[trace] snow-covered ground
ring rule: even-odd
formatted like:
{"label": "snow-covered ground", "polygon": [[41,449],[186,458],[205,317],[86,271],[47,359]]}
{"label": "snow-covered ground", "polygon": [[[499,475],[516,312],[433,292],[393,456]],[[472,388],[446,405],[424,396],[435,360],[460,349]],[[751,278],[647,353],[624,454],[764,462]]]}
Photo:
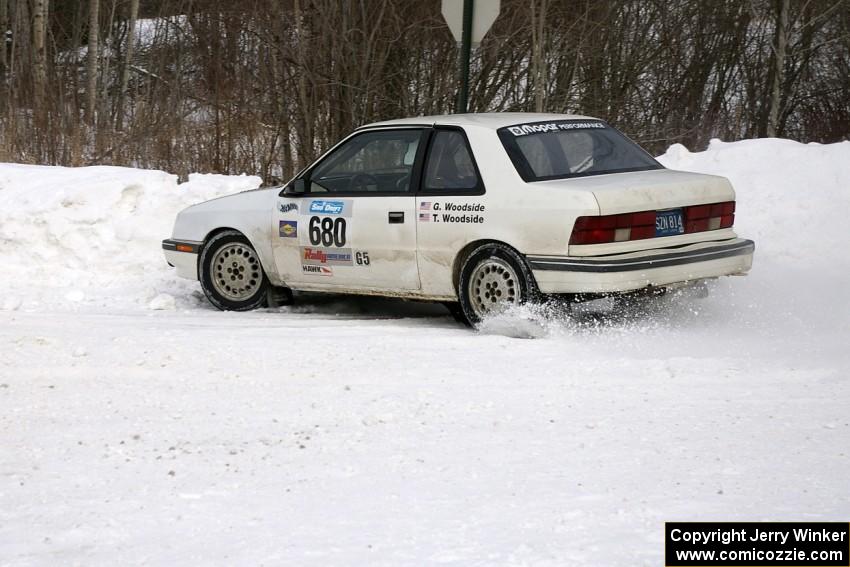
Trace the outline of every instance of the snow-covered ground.
{"label": "snow-covered ground", "polygon": [[698,154],[675,145],[660,159],[669,167],[727,175],[738,189],[737,231],[758,241],[752,274],[716,282],[708,299],[669,297],[646,313],[585,310],[568,319],[525,310],[490,322],[481,333],[461,328],[438,306],[389,300],[306,295],[294,307],[243,314],[214,312],[191,283],[177,281],[162,260],[160,247],[177,211],[188,203],[256,186],[257,177],[193,176],[187,185],[164,173],[116,168],[72,169],[0,165],[0,352],[0,565],[660,565],[665,520],[846,520],[850,514],[850,250],[850,142],[827,146],[763,140],[713,144]]}

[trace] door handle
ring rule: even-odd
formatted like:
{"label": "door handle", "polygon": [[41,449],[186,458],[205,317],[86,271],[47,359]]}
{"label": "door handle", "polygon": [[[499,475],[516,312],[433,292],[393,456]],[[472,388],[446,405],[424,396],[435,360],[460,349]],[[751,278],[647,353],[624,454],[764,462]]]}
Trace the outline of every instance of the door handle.
{"label": "door handle", "polygon": [[388,213],[388,222],[391,224],[399,224],[404,223],[404,212],[392,212],[392,211]]}

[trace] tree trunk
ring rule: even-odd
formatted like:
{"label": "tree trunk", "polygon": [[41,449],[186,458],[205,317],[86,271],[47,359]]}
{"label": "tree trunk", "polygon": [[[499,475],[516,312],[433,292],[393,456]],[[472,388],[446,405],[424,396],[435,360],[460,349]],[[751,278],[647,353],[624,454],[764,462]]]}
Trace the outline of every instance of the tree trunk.
{"label": "tree trunk", "polygon": [[126,94],[128,88],[130,67],[132,63],[135,38],[135,33],[136,21],[138,17],[139,5],[139,0],[131,0],[127,34],[124,66],[122,70],[121,83],[119,95],[119,102],[116,117],[116,129],[121,131],[125,109]]}
{"label": "tree trunk", "polygon": [[99,26],[99,0],[90,0],[89,4],[90,10],[88,37],[87,76],[88,82],[86,96],[86,119],[89,125],[93,125],[96,107],[97,95],[97,73],[99,40],[98,36]]}
{"label": "tree trunk", "polygon": [[45,47],[46,17],[49,7],[49,0],[35,0],[33,7],[33,46],[34,68],[33,78],[35,106],[37,110],[37,114],[41,116],[44,106],[44,102],[46,83],[46,58]]}
{"label": "tree trunk", "polygon": [[9,28],[8,21],[8,0],[0,0],[0,93],[4,93],[4,90],[7,66],[7,55],[6,32]]}
{"label": "tree trunk", "polygon": [[308,71],[306,61],[305,46],[306,36],[304,32],[302,19],[303,15],[299,0],[294,0],[295,37],[297,54],[297,62],[298,90],[300,106],[298,114],[300,126],[299,131],[299,151],[296,161],[296,166],[299,170],[311,162],[313,155],[313,144],[312,119],[314,109],[310,107],[307,94],[306,75]]}
{"label": "tree trunk", "polygon": [[531,5],[532,49],[533,72],[535,103],[535,112],[543,112],[545,104],[546,67],[544,59],[544,43],[546,23],[547,0],[540,0],[540,8],[539,13],[535,14],[535,7],[538,0],[532,0]]}
{"label": "tree trunk", "polygon": [[774,68],[767,128],[766,133],[768,137],[776,137],[781,103],[781,88],[784,76],[787,42],[788,23],[790,7],[790,0],[778,0],[778,9],[776,29],[776,38],[774,58]]}
{"label": "tree trunk", "polygon": [[[69,89],[71,94],[68,103],[66,118],[70,127],[69,140],[69,153],[68,164],[74,166],[82,165],[83,131],[80,110],[80,81],[79,73],[73,73]],[[74,13],[71,37],[71,45],[77,46],[81,45],[85,18],[85,6],[78,3],[74,9]],[[71,63],[73,68],[78,70],[80,62],[79,50],[74,48]]]}

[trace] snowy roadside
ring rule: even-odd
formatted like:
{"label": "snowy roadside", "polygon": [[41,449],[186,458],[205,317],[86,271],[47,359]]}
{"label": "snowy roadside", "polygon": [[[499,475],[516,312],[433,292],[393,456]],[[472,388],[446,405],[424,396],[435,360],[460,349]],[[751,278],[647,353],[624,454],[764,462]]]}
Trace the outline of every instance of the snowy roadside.
{"label": "snowy roadside", "polygon": [[[0,164],[0,265],[15,267],[6,279],[0,309],[94,311],[159,308],[196,309],[205,302],[195,293],[197,285],[178,279],[163,260],[160,241],[170,236],[175,215],[189,204],[257,187],[261,181],[258,177],[191,174],[188,183],[178,184],[176,176],[159,171],[104,166],[72,168]],[[850,231],[846,229],[845,211],[850,210],[850,170],[842,164],[850,163],[850,142],[829,145],[803,144],[786,140],[753,140],[728,143],[713,141],[706,152],[690,153],[682,145],[673,145],[659,160],[667,167],[728,176],[738,191],[736,230],[757,242],[756,268],[806,274],[820,278],[847,278]]]}
{"label": "snowy roadside", "polygon": [[[14,565],[71,564],[512,565],[658,565],[662,551],[662,523],[667,520],[845,520],[850,509],[846,470],[850,461],[846,329],[822,334],[793,319],[787,327],[755,326],[744,316],[738,329],[718,311],[693,311],[674,304],[663,319],[553,329],[544,341],[470,333],[437,314],[415,313],[397,320],[357,315],[255,313],[223,316],[215,312],[130,314],[0,313],[1,419],[4,451],[0,461],[0,563]],[[400,305],[374,306],[382,316],[405,314]]]}
{"label": "snowy roadside", "polygon": [[192,287],[176,280],[162,257],[161,240],[170,236],[176,214],[186,206],[216,197],[258,187],[262,180],[258,177],[191,174],[187,183],[178,184],[176,176],[159,171],[103,166],[77,168],[0,164],[0,264],[16,267],[5,283],[0,309],[49,310],[109,309],[147,306],[158,294],[167,293],[188,298]]}
{"label": "snowy roadside", "polygon": [[[757,241],[756,264],[750,276],[717,281],[708,300],[666,299],[653,315],[602,319],[591,313],[573,320],[515,317],[478,334],[459,327],[437,306],[388,300],[306,297],[298,306],[241,314],[209,310],[190,284],[176,283],[158,248],[178,209],[191,202],[256,185],[256,178],[194,178],[188,188],[164,173],[108,168],[92,171],[0,165],[0,260],[38,279],[36,286],[3,280],[15,300],[0,314],[0,565],[86,564],[499,565],[659,565],[663,549],[664,520],[846,520],[850,512],[850,418],[850,296],[850,233],[844,220],[850,208],[850,143],[822,146],[769,140],[713,144],[707,152],[691,153],[676,145],[661,158],[666,166],[728,175],[738,189],[738,232]],[[163,292],[175,298],[174,310],[150,310],[150,300]],[[537,340],[514,339],[501,333],[522,324]],[[116,265],[113,255],[126,248],[134,261]]]}

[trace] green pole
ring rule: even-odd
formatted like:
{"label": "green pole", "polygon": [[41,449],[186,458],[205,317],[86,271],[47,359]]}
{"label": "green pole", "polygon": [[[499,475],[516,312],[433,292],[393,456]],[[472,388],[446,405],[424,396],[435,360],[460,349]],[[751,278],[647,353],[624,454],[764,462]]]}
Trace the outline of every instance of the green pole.
{"label": "green pole", "polygon": [[462,39],[460,47],[459,61],[460,73],[460,89],[458,93],[457,106],[456,113],[466,113],[468,109],[469,69],[470,65],[471,43],[473,4],[474,0],[464,0],[463,10],[462,31]]}

